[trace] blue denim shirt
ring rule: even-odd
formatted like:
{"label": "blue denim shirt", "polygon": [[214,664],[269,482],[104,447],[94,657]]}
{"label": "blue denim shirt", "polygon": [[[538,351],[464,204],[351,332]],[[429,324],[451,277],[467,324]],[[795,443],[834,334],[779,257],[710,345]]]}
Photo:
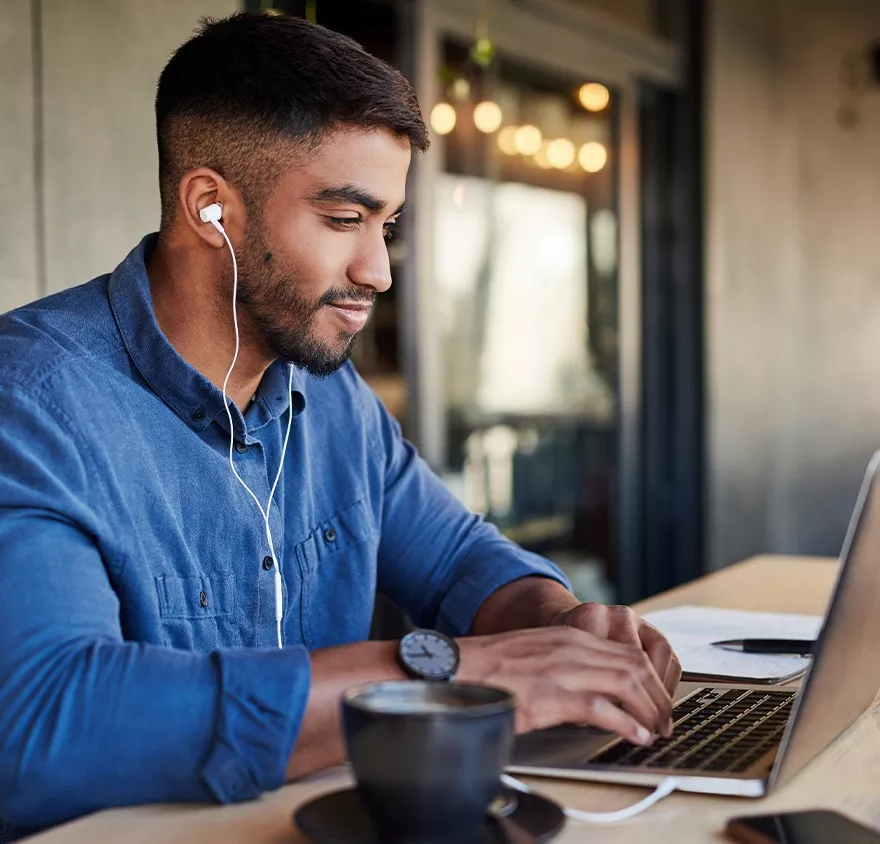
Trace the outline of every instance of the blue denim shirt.
{"label": "blue denim shirt", "polygon": [[273,574],[262,566],[268,550],[260,513],[228,467],[228,424],[220,391],[176,353],[155,321],[145,262],[156,236],[149,236],[110,274],[0,317],[0,811],[11,824],[40,828],[104,807],[162,801],[237,801],[280,786],[306,705],[310,680],[309,650],[367,639],[376,589],[406,609],[418,624],[458,635],[467,633],[477,610],[490,593],[509,581],[532,574],[565,580],[550,563],[513,545],[453,498],[402,437],[398,426],[349,364],[322,381],[296,369],[289,394],[287,364],[272,363],[246,416],[232,407],[237,470],[264,503],[278,463],[289,412],[293,429],[270,520],[283,578],[283,650],[276,647]]}

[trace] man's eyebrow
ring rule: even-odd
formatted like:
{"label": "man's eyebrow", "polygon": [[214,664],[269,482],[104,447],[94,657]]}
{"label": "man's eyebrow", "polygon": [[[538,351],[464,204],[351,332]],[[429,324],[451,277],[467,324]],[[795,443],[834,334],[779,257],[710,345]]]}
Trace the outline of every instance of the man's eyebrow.
{"label": "man's eyebrow", "polygon": [[337,186],[325,186],[312,195],[311,200],[317,202],[343,201],[359,205],[371,212],[381,212],[387,207],[387,203],[364,190],[352,184],[346,184]]}

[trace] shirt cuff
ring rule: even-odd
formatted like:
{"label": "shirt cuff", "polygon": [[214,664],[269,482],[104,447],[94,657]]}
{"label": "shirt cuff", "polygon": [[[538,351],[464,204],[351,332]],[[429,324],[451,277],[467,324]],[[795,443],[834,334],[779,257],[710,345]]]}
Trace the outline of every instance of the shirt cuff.
{"label": "shirt cuff", "polygon": [[[524,577],[539,576],[555,580],[571,591],[570,583],[560,570],[548,560],[536,554],[527,551],[511,544],[502,551],[490,552],[471,565],[470,571],[455,584],[443,600],[437,615],[437,630],[451,636],[463,636],[468,634],[478,611],[487,598],[499,588]],[[479,555],[479,550],[474,548],[474,556]]]}
{"label": "shirt cuff", "polygon": [[226,803],[254,799],[265,791],[276,789],[283,784],[288,760],[298,736],[310,689],[310,660],[305,647],[291,647],[272,651],[218,651],[213,654],[220,674],[220,689],[215,740],[201,773],[203,780],[219,802]]}

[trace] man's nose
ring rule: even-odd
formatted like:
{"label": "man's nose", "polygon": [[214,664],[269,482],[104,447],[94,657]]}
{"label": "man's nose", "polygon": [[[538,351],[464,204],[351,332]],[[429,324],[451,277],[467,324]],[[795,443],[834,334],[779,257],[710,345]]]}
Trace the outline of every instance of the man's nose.
{"label": "man's nose", "polygon": [[385,292],[391,287],[392,281],[389,256],[385,240],[381,237],[372,237],[364,241],[355,258],[349,266],[348,275],[351,281],[361,286],[371,287],[378,293]]}

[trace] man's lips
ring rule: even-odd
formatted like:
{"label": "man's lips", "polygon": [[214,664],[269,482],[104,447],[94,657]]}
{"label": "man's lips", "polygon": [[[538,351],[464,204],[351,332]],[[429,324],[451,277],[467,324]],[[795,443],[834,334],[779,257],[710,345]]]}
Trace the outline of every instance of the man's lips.
{"label": "man's lips", "polygon": [[354,332],[360,331],[366,323],[369,317],[372,306],[371,302],[338,302],[330,303],[328,306],[337,318],[344,324],[347,331]]}

